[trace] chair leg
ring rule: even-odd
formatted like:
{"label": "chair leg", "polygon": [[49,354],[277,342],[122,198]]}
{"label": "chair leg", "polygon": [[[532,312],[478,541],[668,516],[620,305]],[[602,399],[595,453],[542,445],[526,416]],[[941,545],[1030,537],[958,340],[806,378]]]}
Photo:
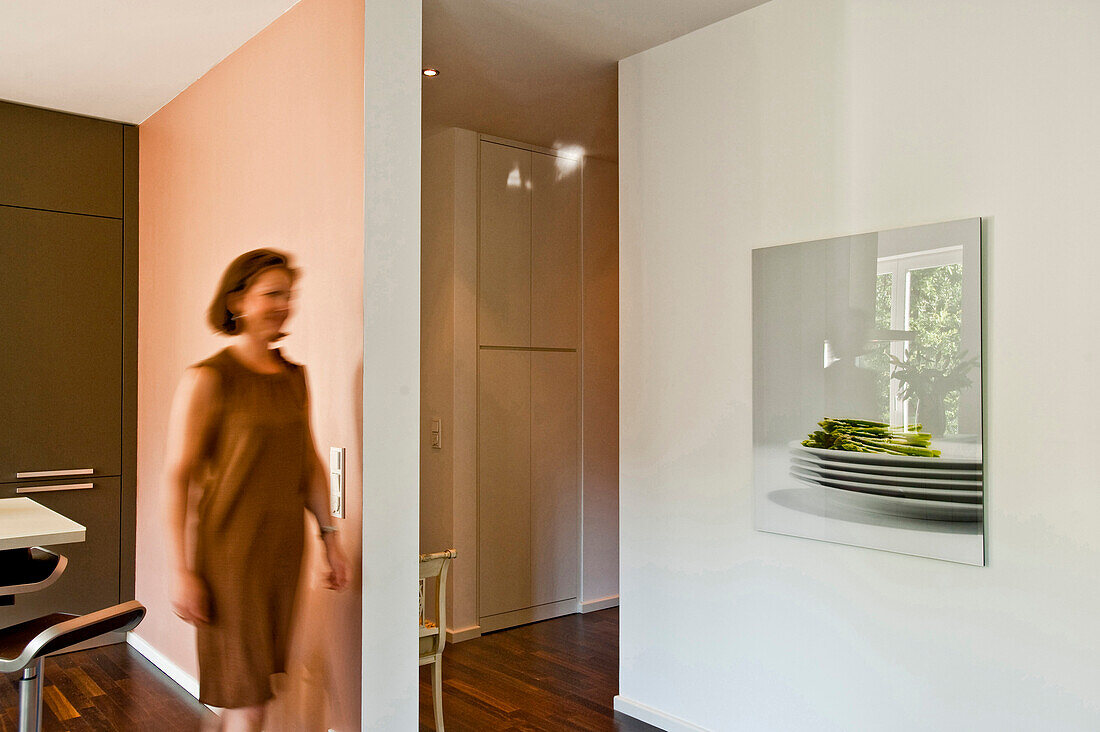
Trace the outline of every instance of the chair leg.
{"label": "chair leg", "polygon": [[43,688],[43,659],[39,658],[23,670],[23,677],[19,680],[20,699],[19,732],[40,732]]}
{"label": "chair leg", "polygon": [[432,664],[432,682],[436,732],[444,732],[442,694],[442,660],[441,656],[437,656],[436,660]]}

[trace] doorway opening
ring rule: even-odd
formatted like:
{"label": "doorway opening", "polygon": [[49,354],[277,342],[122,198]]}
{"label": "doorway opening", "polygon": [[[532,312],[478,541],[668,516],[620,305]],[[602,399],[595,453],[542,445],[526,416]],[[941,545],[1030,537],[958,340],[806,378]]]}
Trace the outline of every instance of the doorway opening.
{"label": "doorway opening", "polygon": [[[424,635],[443,624],[443,715],[463,713],[454,691],[468,682],[448,674],[448,654],[484,660],[509,644],[569,646],[570,622],[607,609],[600,631],[617,640],[618,569],[618,274],[617,57],[592,52],[575,31],[576,9],[557,18],[524,16],[513,4],[488,0],[473,2],[432,2],[423,4],[422,161],[420,548],[425,555],[455,549],[447,574],[445,623],[441,623],[431,576],[424,583]],[[422,668],[421,728],[433,729],[432,670]],[[489,692],[506,706],[526,703],[504,687]],[[483,637],[498,630],[514,634],[507,639]],[[615,688],[605,698],[608,717]]]}

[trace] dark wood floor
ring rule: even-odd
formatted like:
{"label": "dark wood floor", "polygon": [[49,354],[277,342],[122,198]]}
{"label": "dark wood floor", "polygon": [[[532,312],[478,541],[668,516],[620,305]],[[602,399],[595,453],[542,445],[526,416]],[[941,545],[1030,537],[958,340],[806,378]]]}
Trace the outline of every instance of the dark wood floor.
{"label": "dark wood floor", "polygon": [[[196,732],[215,718],[213,714],[127,644],[117,644],[47,658],[45,664],[45,682],[43,698],[43,730],[47,732],[66,730],[72,732],[129,732],[161,730],[165,732]],[[17,675],[4,675],[0,684],[0,730],[17,730],[18,706]]]}
{"label": "dark wood floor", "polygon": [[[446,647],[444,658],[444,713],[448,732],[541,732],[617,730],[639,732],[657,729],[612,711],[612,698],[617,691],[618,609],[611,609],[585,615],[573,615],[499,632]],[[44,731],[195,732],[209,728],[215,716],[133,649],[121,644],[47,658],[43,710]],[[17,730],[18,700],[15,674],[0,676],[0,731]],[[420,731],[434,730],[429,667],[420,669]]]}
{"label": "dark wood floor", "polygon": [[[658,729],[613,711],[611,702],[618,689],[618,608],[583,615],[577,614],[494,633],[445,647],[443,664],[444,720],[447,732],[521,731],[525,732],[600,731],[616,730],[639,732]],[[434,730],[430,667],[421,667],[420,686],[420,731]]]}

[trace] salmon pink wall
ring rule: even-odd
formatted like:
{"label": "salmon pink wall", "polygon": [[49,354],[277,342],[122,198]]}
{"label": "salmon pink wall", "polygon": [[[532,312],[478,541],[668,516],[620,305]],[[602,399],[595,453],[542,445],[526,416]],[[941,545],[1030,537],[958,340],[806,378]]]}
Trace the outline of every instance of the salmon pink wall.
{"label": "salmon pink wall", "polygon": [[[184,368],[227,344],[206,326],[203,314],[223,269],[238,253],[264,245],[292,252],[303,272],[283,353],[308,367],[314,431],[324,458],[330,445],[347,447],[347,519],[338,522],[344,546],[358,568],[361,555],[363,178],[363,3],[359,0],[303,0],[140,125],[140,265],[137,596],[150,610],[137,634],[155,651],[188,674],[197,675],[193,630],[172,615],[169,599],[169,568],[163,528],[164,449],[170,400]],[[360,706],[361,578],[357,568],[351,588],[338,595],[318,587],[316,555],[309,556],[291,661],[266,729],[359,729]]]}

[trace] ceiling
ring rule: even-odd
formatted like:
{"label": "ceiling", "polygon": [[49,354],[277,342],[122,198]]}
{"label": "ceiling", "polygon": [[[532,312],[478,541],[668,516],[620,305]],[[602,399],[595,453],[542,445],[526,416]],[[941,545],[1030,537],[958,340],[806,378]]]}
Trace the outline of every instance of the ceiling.
{"label": "ceiling", "polygon": [[139,124],[296,3],[297,0],[1,0],[0,5],[0,99],[119,121]]}
{"label": "ceiling", "polygon": [[[616,61],[757,5],[764,0],[424,0],[424,63],[441,69],[441,76],[424,82],[424,129],[454,125],[544,146],[577,145],[596,156],[617,159]],[[0,4],[0,99],[131,123],[143,121],[293,5],[298,0],[3,0]]]}
{"label": "ceiling", "polygon": [[457,126],[547,147],[579,146],[592,156],[617,160],[617,61],[765,2],[754,0],[423,0],[423,65],[441,70],[439,76],[423,82],[423,119],[425,134],[444,126]]}

